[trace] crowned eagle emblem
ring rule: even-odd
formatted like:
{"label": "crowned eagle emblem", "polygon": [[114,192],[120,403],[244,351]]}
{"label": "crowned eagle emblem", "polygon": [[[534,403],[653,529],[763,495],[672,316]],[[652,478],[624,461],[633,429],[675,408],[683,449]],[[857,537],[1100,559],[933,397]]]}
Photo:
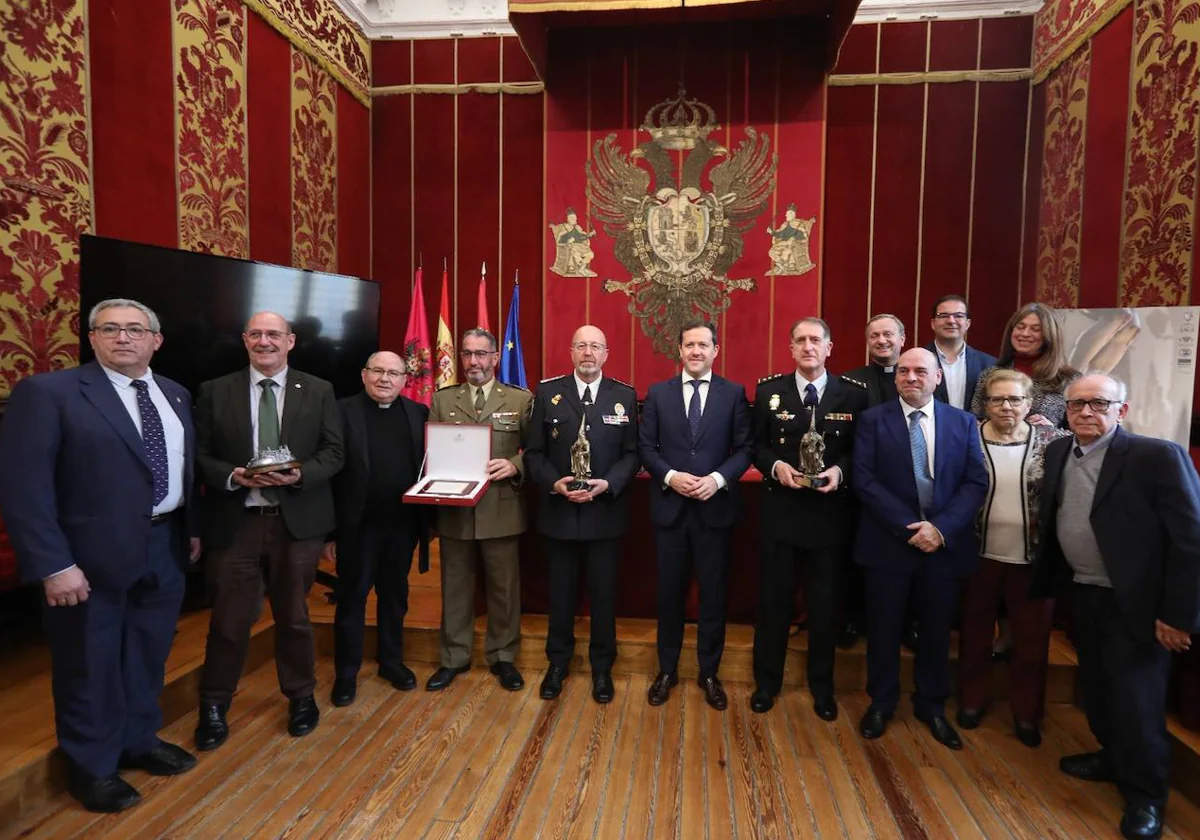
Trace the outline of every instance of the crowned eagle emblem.
{"label": "crowned eagle emblem", "polygon": [[629,311],[638,317],[656,351],[673,357],[679,326],[690,318],[702,317],[710,321],[729,308],[733,290],[754,290],[754,278],[730,278],[729,273],[744,251],[743,237],[764,210],[775,187],[778,156],[771,151],[769,137],[747,126],[744,139],[733,153],[707,136],[720,128],[712,107],[688,97],[682,85],[677,95],[650,108],[640,129],[651,136],[626,155],[611,134],[596,142],[587,169],[587,194],[594,215],[614,242],[614,255],[633,275],[629,281],[607,279],[605,292],[622,292],[630,297]]}

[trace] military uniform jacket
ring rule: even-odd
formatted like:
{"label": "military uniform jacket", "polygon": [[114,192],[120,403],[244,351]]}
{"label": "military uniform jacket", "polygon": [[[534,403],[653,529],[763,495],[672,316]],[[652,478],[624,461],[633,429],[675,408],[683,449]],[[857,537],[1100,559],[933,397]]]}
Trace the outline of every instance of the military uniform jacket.
{"label": "military uniform jacket", "polygon": [[817,407],[816,427],[825,441],[824,462],[826,467],[839,466],[842,472],[842,482],[836,491],[826,495],[811,488],[793,489],[783,486],[772,475],[772,468],[777,460],[799,469],[801,440],[810,423],[809,412],[798,389],[794,372],[765,378],[757,385],[754,409],[754,429],[756,448],[756,465],[764,477],[766,492],[763,503],[763,529],[767,539],[811,549],[848,544],[853,535],[855,501],[850,490],[855,423],[859,414],[868,408],[867,390],[863,383],[845,376],[829,375],[824,393]]}
{"label": "military uniform jacket", "polygon": [[526,530],[526,510],[519,490],[526,476],[520,449],[533,396],[528,390],[495,382],[481,412],[477,414],[473,404],[470,387],[466,384],[443,387],[433,394],[429,422],[487,425],[491,427],[492,457],[511,460],[519,472],[511,478],[491,483],[475,507],[456,507],[442,506],[438,508],[437,530],[440,535],[459,540],[487,539],[517,535]]}
{"label": "military uniform jacket", "polygon": [[[530,478],[544,494],[538,518],[540,533],[552,538],[566,540],[612,539],[624,535],[628,527],[628,501],[624,491],[639,467],[636,393],[630,385],[606,377],[602,378],[593,403],[586,411],[580,401],[575,376],[571,374],[542,382],[534,401],[524,455]],[[576,504],[553,492],[554,483],[571,473],[571,448],[578,435],[583,421],[591,450],[592,477],[608,481],[608,490],[591,502]]]}

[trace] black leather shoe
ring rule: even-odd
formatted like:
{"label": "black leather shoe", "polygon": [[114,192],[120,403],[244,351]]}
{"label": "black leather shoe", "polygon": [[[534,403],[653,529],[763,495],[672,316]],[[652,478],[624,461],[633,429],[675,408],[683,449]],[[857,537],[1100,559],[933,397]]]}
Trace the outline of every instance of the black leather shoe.
{"label": "black leather shoe", "polygon": [[443,690],[449,686],[459,674],[467,672],[470,668],[470,664],[455,668],[443,666],[437,669],[426,682],[425,687],[426,691],[438,691]]}
{"label": "black leather shoe", "polygon": [[118,762],[118,769],[141,769],[154,776],[171,776],[183,773],[193,768],[197,762],[195,756],[176,745],[161,741],[149,752],[137,755],[121,755]]}
{"label": "black leather shoe", "polygon": [[860,630],[854,622],[847,621],[843,627],[836,642],[836,646],[841,649],[846,650],[853,648],[857,642],[860,635]]}
{"label": "black leather shoe", "polygon": [[334,681],[330,699],[333,706],[338,707],[344,707],[353,703],[356,697],[356,677],[337,677]]}
{"label": "black leather shoe", "polygon": [[963,745],[960,737],[944,715],[929,715],[915,714],[915,718],[928,726],[935,740],[952,750],[961,750]]}
{"label": "black leather shoe", "polygon": [[203,703],[200,707],[198,717],[198,724],[194,734],[195,742],[198,750],[203,751],[213,750],[223,744],[228,737],[229,731],[226,719],[228,704],[213,704]]}
{"label": "black leather shoe", "polygon": [[756,688],[750,699],[750,707],[753,712],[761,714],[765,713],[773,707],[775,695],[761,688]]}
{"label": "black leather shoe", "polygon": [[727,696],[719,679],[715,676],[701,677],[697,681],[703,692],[707,703],[713,708],[719,711],[724,711],[727,707],[728,703]]}
{"label": "black leather shoe", "polygon": [[309,734],[317,727],[319,720],[319,710],[314,697],[311,695],[307,697],[289,700],[288,729],[289,734],[294,737],[299,737]]}
{"label": "black leather shoe", "polygon": [[389,682],[396,689],[402,691],[409,691],[415,689],[417,685],[417,678],[410,668],[402,663],[395,668],[383,666],[379,668],[378,675],[383,679]]}
{"label": "black leather shoe", "polygon": [[964,729],[971,730],[975,729],[980,725],[983,715],[983,709],[963,708],[957,712],[957,723]]}
{"label": "black leather shoe", "polygon": [[1061,771],[1066,774],[1086,781],[1108,782],[1113,780],[1113,772],[1110,760],[1106,752],[1102,750],[1095,752],[1071,755],[1061,758],[1059,764]]}
{"label": "black leather shoe", "polygon": [[648,701],[651,706],[659,706],[663,704],[668,700],[670,693],[670,689],[677,684],[677,675],[673,673],[668,674],[664,672],[660,672],[656,677],[648,691]]}
{"label": "black leather shoe", "polygon": [[91,775],[72,763],[69,767],[68,776],[68,792],[89,811],[100,813],[116,813],[127,809],[138,803],[141,799],[140,793],[116,774],[100,778]]}
{"label": "black leather shoe", "polygon": [[1142,805],[1127,808],[1121,821],[1120,828],[1123,837],[1129,840],[1142,840],[1146,839],[1155,840],[1161,837],[1163,832],[1163,824],[1161,807],[1154,805]]}
{"label": "black leather shoe", "polygon": [[885,714],[876,707],[871,705],[860,721],[859,729],[862,737],[873,740],[882,736],[886,729],[888,721],[892,718],[890,714]]}
{"label": "black leather shoe", "polygon": [[592,694],[593,700],[599,704],[605,704],[610,703],[613,699],[615,694],[615,690],[611,675],[607,672],[600,672],[593,675]]}
{"label": "black leather shoe", "polygon": [[493,664],[490,669],[492,674],[497,675],[500,685],[505,689],[511,691],[517,691],[524,687],[525,683],[520,673],[513,663],[501,661]]}
{"label": "black leather shoe", "polygon": [[833,694],[823,694],[813,697],[813,707],[818,717],[827,722],[835,721],[838,715],[838,707]]}
{"label": "black leather shoe", "polygon": [[566,676],[565,670],[555,665],[550,665],[540,686],[539,695],[541,699],[550,700],[557,698],[561,693],[563,686],[563,682]]}
{"label": "black leather shoe", "polygon": [[1019,721],[1015,723],[1014,732],[1016,738],[1022,743],[1028,747],[1033,748],[1040,746],[1042,739],[1039,728],[1036,724]]}

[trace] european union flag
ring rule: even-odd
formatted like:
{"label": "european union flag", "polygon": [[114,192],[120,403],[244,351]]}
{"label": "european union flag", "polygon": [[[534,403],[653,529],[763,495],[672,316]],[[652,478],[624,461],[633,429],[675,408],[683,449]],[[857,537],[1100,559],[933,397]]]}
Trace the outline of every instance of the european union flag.
{"label": "european union flag", "polygon": [[519,284],[515,285],[506,323],[500,361],[499,380],[507,384],[528,388],[520,341],[519,330]]}

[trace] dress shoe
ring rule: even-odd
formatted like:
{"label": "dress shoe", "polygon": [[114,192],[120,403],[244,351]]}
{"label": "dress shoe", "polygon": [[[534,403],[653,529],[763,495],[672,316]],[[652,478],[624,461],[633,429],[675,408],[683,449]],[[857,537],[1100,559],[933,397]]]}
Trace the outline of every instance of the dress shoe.
{"label": "dress shoe", "polygon": [[425,685],[426,691],[440,691],[445,689],[453,682],[457,675],[467,672],[470,668],[470,664],[459,667],[448,667],[444,666],[439,668],[430,676]]}
{"label": "dress shoe", "polygon": [[827,722],[835,721],[838,715],[838,707],[835,699],[832,694],[823,694],[814,696],[813,701],[813,708],[819,718]]}
{"label": "dress shoe", "polygon": [[963,745],[960,737],[944,715],[935,715],[915,714],[916,719],[928,726],[935,740],[952,750],[961,750]]}
{"label": "dress shoe", "polygon": [[288,729],[289,734],[294,737],[299,737],[309,734],[317,727],[319,720],[319,710],[314,697],[310,695],[303,698],[298,698],[289,700]]}
{"label": "dress shoe", "polygon": [[1039,728],[1036,724],[1032,723],[1017,721],[1014,728],[1015,737],[1022,743],[1031,748],[1036,748],[1040,745],[1042,740]]}
{"label": "dress shoe", "polygon": [[975,729],[980,725],[983,715],[983,710],[971,708],[961,708],[957,714],[957,721],[960,727],[964,729],[971,730]]}
{"label": "dress shoe", "polygon": [[380,665],[378,674],[381,678],[389,682],[396,689],[402,691],[409,691],[415,689],[417,685],[417,679],[412,670],[402,663],[393,668]]}
{"label": "dress shoe", "polygon": [[773,707],[775,695],[761,688],[756,688],[750,699],[750,706],[752,711],[760,714],[765,713]]}
{"label": "dress shoe", "polygon": [[663,704],[668,700],[670,693],[670,689],[677,684],[677,675],[674,673],[659,672],[648,691],[648,701],[651,706],[659,706]]}
{"label": "dress shoe", "polygon": [[89,811],[100,813],[116,813],[127,809],[138,803],[141,799],[140,793],[115,773],[105,777],[95,777],[69,762],[68,779],[68,792]]}
{"label": "dress shoe", "polygon": [[611,675],[607,672],[600,672],[593,675],[592,694],[593,700],[599,704],[605,704],[610,703],[613,699],[615,694],[615,690]]}
{"label": "dress shoe", "polygon": [[862,737],[872,740],[882,736],[892,715],[884,713],[872,704],[868,709],[860,721],[859,729]]}
{"label": "dress shoe", "polygon": [[1162,837],[1163,827],[1162,811],[1159,805],[1142,805],[1127,808],[1120,823],[1120,829],[1123,837],[1129,840],[1142,840],[1146,838],[1153,840]]}
{"label": "dress shoe", "polygon": [[330,700],[333,706],[338,707],[344,707],[353,703],[356,697],[356,677],[336,677],[332,688]]}
{"label": "dress shoe", "polygon": [[511,691],[517,691],[524,687],[524,681],[520,673],[513,663],[509,662],[500,661],[493,664],[490,669],[492,674],[496,675],[501,686],[505,689]]}
{"label": "dress shoe", "polygon": [[140,769],[154,776],[171,776],[183,773],[193,768],[197,762],[196,757],[177,745],[159,741],[157,745],[148,752],[135,755],[121,754],[118,763],[118,769]]}
{"label": "dress shoe", "polygon": [[540,686],[539,695],[541,699],[550,700],[557,698],[561,693],[566,675],[565,669],[559,667],[555,665],[550,665]]}
{"label": "dress shoe", "polygon": [[1113,780],[1113,772],[1111,762],[1106,752],[1101,750],[1095,752],[1071,755],[1061,758],[1059,763],[1060,769],[1065,774],[1084,780],[1090,781],[1107,782]]}
{"label": "dress shoe", "polygon": [[226,717],[228,705],[203,703],[199,708],[198,725],[193,736],[197,747],[200,751],[207,751],[215,749],[225,742],[229,733]]}
{"label": "dress shoe", "polygon": [[719,711],[724,711],[727,707],[728,703],[727,696],[719,679],[716,675],[708,677],[702,677],[697,680],[698,684],[704,693],[705,699],[709,706]]}
{"label": "dress shoe", "polygon": [[857,642],[860,635],[860,631],[857,625],[853,622],[847,621],[843,627],[836,642],[836,646],[841,649],[846,650],[853,648]]}

